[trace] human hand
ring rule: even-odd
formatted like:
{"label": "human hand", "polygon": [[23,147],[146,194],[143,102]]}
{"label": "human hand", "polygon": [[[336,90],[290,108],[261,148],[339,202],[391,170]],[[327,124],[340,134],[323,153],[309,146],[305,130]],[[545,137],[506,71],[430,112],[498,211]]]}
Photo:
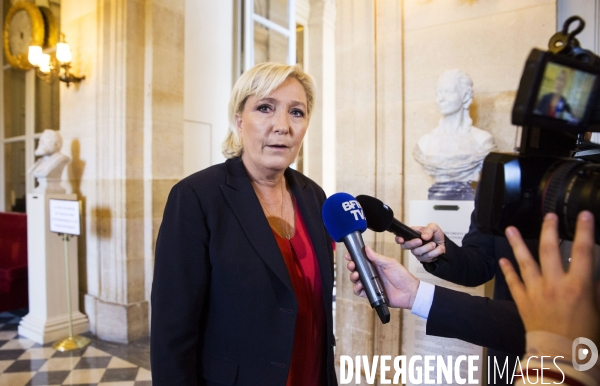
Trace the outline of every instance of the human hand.
{"label": "human hand", "polygon": [[[405,250],[411,250],[412,254],[421,262],[431,262],[446,252],[445,243],[445,235],[439,225],[431,223],[425,227],[412,227],[421,232],[421,239],[417,238],[410,240],[405,240],[401,237],[397,236],[395,241]],[[430,241],[424,244],[422,240]]]}
{"label": "human hand", "polygon": [[[420,281],[410,273],[407,269],[394,259],[379,254],[367,246],[365,249],[367,256],[372,263],[378,274],[379,278],[388,298],[391,307],[408,309],[412,309]],[[353,290],[355,295],[366,298],[366,296],[355,265],[350,256],[347,252],[344,257],[348,260],[347,267],[350,272],[350,279],[354,284]]]}
{"label": "human hand", "polygon": [[559,250],[559,239],[557,230],[558,218],[553,212],[546,215],[542,227],[539,250],[541,270],[531,255],[516,227],[507,227],[506,234],[518,263],[523,281],[519,277],[511,263],[503,257],[499,262],[524,324],[527,332],[536,331],[544,331],[557,334],[572,339],[584,336],[598,343],[600,318],[596,296],[598,285],[593,282],[594,217],[590,212],[584,211],[578,216],[569,271],[564,273]]}

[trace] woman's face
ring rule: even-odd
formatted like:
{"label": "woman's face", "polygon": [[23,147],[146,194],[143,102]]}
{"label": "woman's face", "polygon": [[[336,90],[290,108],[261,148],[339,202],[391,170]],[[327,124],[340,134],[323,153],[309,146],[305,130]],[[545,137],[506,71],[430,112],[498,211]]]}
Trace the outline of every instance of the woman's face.
{"label": "woman's face", "polygon": [[564,91],[566,84],[566,72],[562,71],[560,71],[557,75],[555,79],[554,90],[556,93],[560,94]]}
{"label": "woman's face", "polygon": [[439,110],[442,115],[446,116],[457,112],[463,108],[463,99],[461,94],[458,89],[456,82],[449,80],[446,80],[439,82],[436,92],[436,102]]}
{"label": "woman's face", "polygon": [[296,158],[308,126],[306,93],[300,82],[294,78],[287,78],[281,85],[265,98],[259,99],[254,95],[248,97],[242,113],[236,115],[236,125],[244,147],[242,158],[246,167],[258,172],[267,173],[285,170]]}

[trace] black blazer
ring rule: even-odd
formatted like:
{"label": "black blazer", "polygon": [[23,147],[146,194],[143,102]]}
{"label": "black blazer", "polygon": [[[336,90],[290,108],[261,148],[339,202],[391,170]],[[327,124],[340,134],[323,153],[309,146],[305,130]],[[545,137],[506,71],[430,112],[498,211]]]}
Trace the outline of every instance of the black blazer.
{"label": "black blazer", "polygon": [[[284,260],[240,158],[235,158],[196,173],[182,180],[171,189],[157,241],[151,301],[151,365],[154,385],[285,385],[292,355],[297,307],[297,302]],[[307,226],[320,267],[327,327],[327,341],[322,349],[327,351],[327,374],[329,385],[336,385],[333,351],[334,342],[332,313],[333,267],[333,245],[321,219],[321,209],[326,196],[318,185],[300,173],[288,168],[285,175]]]}
{"label": "black blazer", "polygon": [[501,352],[515,356],[523,356],[525,349],[525,329],[514,302],[506,300],[494,300],[480,296],[472,296],[466,293],[452,290],[442,287],[436,286],[433,300],[426,326],[426,334],[431,335],[459,339],[467,342],[486,347],[497,352]]}
{"label": "black blazer", "polygon": [[[460,339],[468,342],[488,347],[488,356],[496,358],[499,363],[504,364],[505,358],[509,358],[509,368],[514,368],[514,362],[525,353],[525,329],[498,263],[499,258],[506,257],[519,273],[515,257],[506,238],[481,233],[475,226],[476,208],[472,214],[469,232],[464,236],[461,248],[449,239],[445,240],[447,261],[436,260],[436,262],[423,264],[426,270],[436,276],[454,283],[466,286],[478,286],[494,278],[494,301],[484,297],[477,297],[440,287],[436,288],[426,327],[426,334]],[[537,256],[538,240],[524,240],[533,256]],[[503,384],[501,380],[495,384]],[[506,380],[506,384],[511,384]]]}

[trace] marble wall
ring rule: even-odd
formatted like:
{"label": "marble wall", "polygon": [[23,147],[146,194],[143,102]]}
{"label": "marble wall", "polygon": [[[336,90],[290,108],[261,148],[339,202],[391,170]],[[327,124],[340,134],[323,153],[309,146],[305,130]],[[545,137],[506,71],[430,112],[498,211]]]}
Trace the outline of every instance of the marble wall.
{"label": "marble wall", "polygon": [[74,159],[69,171],[71,186],[83,202],[85,230],[80,240],[80,290],[85,296],[85,311],[88,315],[93,333],[106,340],[126,342],[148,334],[148,300],[152,273],[153,247],[168,191],[183,173],[183,36],[184,0],[76,0],[66,0],[61,3],[62,30],[66,33],[74,53],[74,71],[86,75],[86,81],[74,87],[61,89],[61,131],[65,140],[63,148]]}
{"label": "marble wall", "polygon": [[547,49],[547,43],[556,26],[556,0],[492,1],[452,2],[405,0],[405,38],[404,43],[405,69],[405,141],[406,182],[405,210],[412,200],[427,199],[427,190],[433,182],[421,169],[411,155],[418,138],[435,127],[440,117],[434,101],[437,79],[444,70],[458,68],[469,74],[473,81],[474,100],[470,110],[474,126],[487,131],[493,135],[500,151],[513,150],[516,131],[510,120],[512,105],[526,58],[533,47]]}
{"label": "marble wall", "polygon": [[[366,194],[378,197],[394,209],[397,217],[402,219],[403,185],[403,94],[403,15],[402,2],[390,0],[365,1],[337,1],[336,46],[336,100],[337,112],[336,137],[337,191],[344,191],[353,195]],[[400,312],[392,310],[392,322],[383,326],[367,301],[354,296],[343,256],[345,249],[342,244],[338,244],[337,263],[337,320],[336,324],[337,342],[336,355],[390,355],[395,356],[400,354]],[[391,234],[376,234],[368,230],[363,235],[366,243],[383,253],[400,259],[400,251],[395,244]]]}
{"label": "marble wall", "polygon": [[[525,59],[533,47],[545,48],[556,27],[556,0],[493,1],[489,0],[452,1],[442,0],[374,0],[337,0],[336,43],[337,191],[377,196],[393,208],[397,218],[406,222],[410,201],[427,199],[427,190],[433,182],[413,159],[412,151],[419,137],[435,127],[440,117],[434,101],[437,78],[444,70],[458,68],[468,73],[474,81],[474,100],[471,110],[474,125],[493,134],[500,150],[507,151],[513,149],[516,129],[510,124],[510,113]],[[382,325],[366,301],[353,295],[343,257],[346,248],[338,243],[337,342],[336,355],[398,355],[401,351],[401,315],[396,310],[389,325]],[[363,238],[382,253],[400,259],[405,258],[391,236],[366,231]]]}

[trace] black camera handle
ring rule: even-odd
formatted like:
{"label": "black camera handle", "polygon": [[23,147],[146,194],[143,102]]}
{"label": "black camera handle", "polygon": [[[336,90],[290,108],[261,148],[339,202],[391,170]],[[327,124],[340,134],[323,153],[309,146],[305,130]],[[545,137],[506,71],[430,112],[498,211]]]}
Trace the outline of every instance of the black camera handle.
{"label": "black camera handle", "polygon": [[[575,37],[585,28],[585,21],[579,16],[574,15],[565,20],[562,31],[556,32],[550,39],[548,45],[548,50],[554,54],[570,56],[582,62],[592,65],[599,65],[599,58],[593,52],[581,48],[579,41]],[[579,24],[573,31],[569,32],[570,25],[577,21]]]}

